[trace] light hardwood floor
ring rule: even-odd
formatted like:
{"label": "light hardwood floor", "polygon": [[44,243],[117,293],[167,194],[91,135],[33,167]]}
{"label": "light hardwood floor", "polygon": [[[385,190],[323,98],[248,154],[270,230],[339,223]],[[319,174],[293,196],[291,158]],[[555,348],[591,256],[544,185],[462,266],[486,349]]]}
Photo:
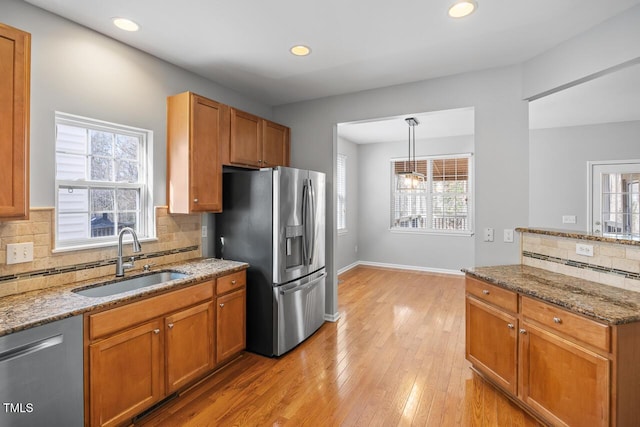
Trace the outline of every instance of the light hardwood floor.
{"label": "light hardwood floor", "polygon": [[273,359],[247,353],[211,377],[136,422],[136,426],[266,426],[277,425],[304,426],[536,426],[540,425],[470,370],[470,366],[464,357],[464,281],[462,277],[364,267],[358,267],[341,275],[338,289],[340,318],[336,323],[325,323],[312,337],[283,357]]}

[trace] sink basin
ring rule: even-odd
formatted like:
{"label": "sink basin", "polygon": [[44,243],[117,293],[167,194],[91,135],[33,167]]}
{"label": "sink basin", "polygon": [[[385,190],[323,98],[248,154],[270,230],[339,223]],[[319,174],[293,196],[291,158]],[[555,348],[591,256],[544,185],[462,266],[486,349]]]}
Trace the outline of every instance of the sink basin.
{"label": "sink basin", "polygon": [[73,292],[88,297],[100,297],[109,296],[171,281],[187,277],[188,275],[183,273],[172,271],[160,271],[120,280],[98,284],[85,288],[74,289]]}

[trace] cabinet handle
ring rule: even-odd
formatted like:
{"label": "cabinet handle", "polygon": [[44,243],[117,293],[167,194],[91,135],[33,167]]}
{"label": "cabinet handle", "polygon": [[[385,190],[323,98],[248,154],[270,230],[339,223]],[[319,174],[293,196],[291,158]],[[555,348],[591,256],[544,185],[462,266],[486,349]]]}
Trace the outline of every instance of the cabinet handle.
{"label": "cabinet handle", "polygon": [[514,329],[514,324],[510,323],[506,326],[510,329]]}
{"label": "cabinet handle", "polygon": [[160,329],[154,329],[153,332],[154,334],[158,334],[160,333]]}
{"label": "cabinet handle", "polygon": [[175,326],[174,325],[173,323],[169,323],[168,326],[169,329],[171,329]]}
{"label": "cabinet handle", "polygon": [[194,201],[194,203],[198,203],[199,199],[198,201],[198,198],[195,198]]}
{"label": "cabinet handle", "polygon": [[221,303],[219,304],[221,308],[224,307],[224,303]]}
{"label": "cabinet handle", "polygon": [[485,295],[489,295],[490,293],[490,291],[485,289],[484,291],[483,289],[482,293]]}
{"label": "cabinet handle", "polygon": [[553,317],[553,322],[557,324],[563,323],[562,322],[561,318],[557,317]]}
{"label": "cabinet handle", "polygon": [[526,334],[527,331],[524,329],[519,329],[519,333],[523,335]]}

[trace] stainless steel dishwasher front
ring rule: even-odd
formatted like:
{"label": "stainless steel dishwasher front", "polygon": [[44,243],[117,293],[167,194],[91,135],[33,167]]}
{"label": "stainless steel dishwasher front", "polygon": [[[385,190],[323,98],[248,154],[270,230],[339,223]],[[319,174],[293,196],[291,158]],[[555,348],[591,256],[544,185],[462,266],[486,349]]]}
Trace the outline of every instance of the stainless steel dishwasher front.
{"label": "stainless steel dishwasher front", "polygon": [[83,358],[82,335],[82,315],[68,318],[0,337],[0,406],[0,427],[76,426],[83,426]]}

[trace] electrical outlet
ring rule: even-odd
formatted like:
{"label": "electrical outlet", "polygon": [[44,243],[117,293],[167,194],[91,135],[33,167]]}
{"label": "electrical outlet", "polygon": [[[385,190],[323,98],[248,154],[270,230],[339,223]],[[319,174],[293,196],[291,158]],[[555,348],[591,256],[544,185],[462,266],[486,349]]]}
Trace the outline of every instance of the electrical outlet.
{"label": "electrical outlet", "polygon": [[7,249],[6,251],[7,255],[6,264],[13,264],[29,262],[33,261],[33,242],[27,242],[25,243],[7,244]]}
{"label": "electrical outlet", "polygon": [[514,241],[514,230],[512,229],[504,229],[503,234],[503,241],[509,243],[513,243]]}
{"label": "electrical outlet", "polygon": [[592,257],[594,256],[593,247],[593,245],[582,244],[578,243],[577,245],[576,243],[576,254],[585,256]]}
{"label": "electrical outlet", "polygon": [[577,222],[577,217],[574,215],[564,215],[563,214],[562,219],[563,224],[576,224]]}
{"label": "electrical outlet", "polygon": [[207,232],[208,232],[206,224],[201,227],[201,236],[202,238],[206,238],[207,236]]}
{"label": "electrical outlet", "polygon": [[485,228],[484,231],[484,241],[487,242],[493,242],[494,240],[494,229],[492,228]]}

